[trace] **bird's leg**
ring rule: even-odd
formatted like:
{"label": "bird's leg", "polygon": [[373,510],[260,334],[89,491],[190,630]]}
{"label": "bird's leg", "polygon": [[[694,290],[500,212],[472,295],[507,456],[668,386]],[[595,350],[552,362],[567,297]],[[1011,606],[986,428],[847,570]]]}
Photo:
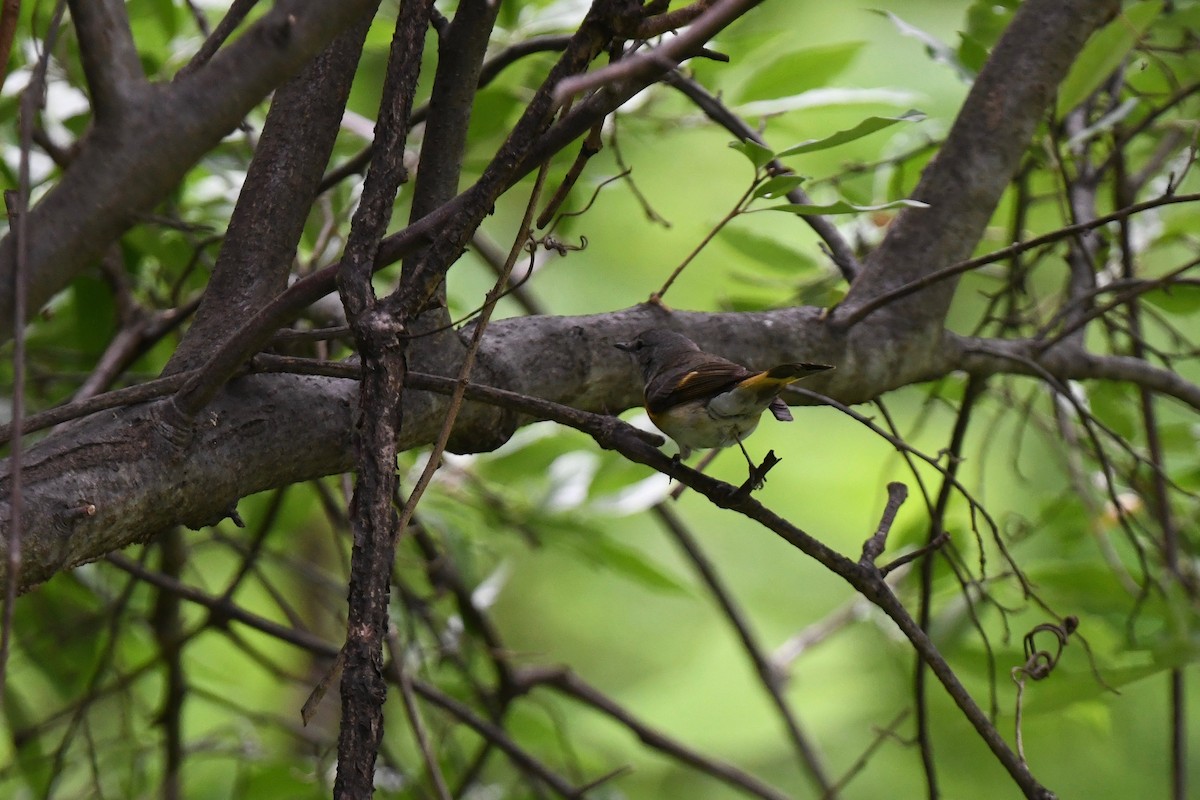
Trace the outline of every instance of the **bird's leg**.
{"label": "bird's leg", "polygon": [[738,446],[746,460],[749,467],[749,476],[747,481],[742,488],[748,491],[761,489],[765,483],[765,471],[761,472],[752,460],[739,437],[735,437]]}
{"label": "bird's leg", "polygon": [[749,455],[742,442],[739,436],[734,438],[737,444],[748,464],[752,474],[756,469],[755,464]]}
{"label": "bird's leg", "polygon": [[738,490],[747,492],[760,489],[765,485],[767,473],[781,461],[771,449],[762,463],[757,465],[753,462],[739,439],[738,444],[749,465],[749,478]]}

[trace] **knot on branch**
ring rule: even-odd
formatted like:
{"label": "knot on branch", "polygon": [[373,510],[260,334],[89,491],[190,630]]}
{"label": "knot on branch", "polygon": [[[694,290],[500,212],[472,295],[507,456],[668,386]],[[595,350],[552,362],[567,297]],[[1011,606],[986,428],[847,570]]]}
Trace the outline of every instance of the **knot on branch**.
{"label": "knot on branch", "polygon": [[886,545],[886,538],[893,524],[899,508],[907,497],[907,488],[904,484],[897,482],[892,482],[887,485],[888,499],[876,532],[864,543],[859,563],[863,567],[874,569],[876,560],[882,553]]}
{"label": "knot on branch", "polygon": [[352,326],[364,359],[371,357],[379,358],[404,352],[407,345],[407,327],[395,316],[377,305],[366,309],[352,321]]}
{"label": "knot on branch", "polygon": [[156,405],[151,416],[154,431],[169,443],[177,450],[182,450],[188,446],[194,437],[194,420],[192,416],[185,413],[179,408],[173,396]]}

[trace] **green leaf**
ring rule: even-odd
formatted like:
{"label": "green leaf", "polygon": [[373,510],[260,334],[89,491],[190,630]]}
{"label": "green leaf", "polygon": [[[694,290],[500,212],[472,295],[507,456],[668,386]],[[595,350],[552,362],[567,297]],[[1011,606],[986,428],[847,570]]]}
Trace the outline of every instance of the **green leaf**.
{"label": "green leaf", "polygon": [[717,241],[733,249],[739,254],[750,258],[775,271],[790,274],[809,272],[816,266],[814,259],[800,250],[787,246],[776,236],[764,236],[741,227],[727,226],[717,235]]}
{"label": "green leaf", "polygon": [[790,95],[812,88],[826,86],[838,75],[846,69],[864,46],[864,42],[857,41],[805,48],[781,53],[754,72],[752,76],[741,88],[737,95],[737,102],[770,99]]}
{"label": "green leaf", "polygon": [[977,74],[989,57],[989,50],[978,40],[962,32],[958,51],[958,58],[965,68]]}
{"label": "green leaf", "polygon": [[1162,10],[1162,0],[1145,0],[1126,8],[1118,17],[1091,37],[1060,86],[1056,108],[1058,116],[1063,116],[1091,95],[1112,73],[1120,65],[1151,23],[1159,16]]}
{"label": "green leaf", "polygon": [[790,175],[779,175],[764,181],[754,192],[752,196],[756,199],[760,198],[773,199],[787,195],[787,193],[803,184],[808,178],[804,176]]}
{"label": "green leaf", "polygon": [[914,38],[924,44],[927,53],[933,61],[945,64],[953,69],[960,78],[967,82],[973,81],[975,75],[960,62],[954,49],[933,35],[908,23],[890,11],[874,11],[876,13],[889,19],[901,34]]}
{"label": "green leaf", "polygon": [[760,169],[775,158],[775,153],[768,148],[758,143],[751,140],[736,142],[732,142],[729,146],[736,151],[746,156],[754,166],[756,170]]}
{"label": "green leaf", "polygon": [[828,149],[866,136],[901,122],[916,122],[925,119],[925,114],[916,110],[910,110],[897,117],[884,117],[874,116],[866,118],[852,128],[840,131],[822,139],[809,140],[790,147],[778,153],[778,158]]}
{"label": "green leaf", "polygon": [[784,211],[799,215],[820,215],[871,212],[905,207],[918,208],[928,208],[929,204],[920,201],[908,199],[903,199],[882,204],[866,206],[852,204],[846,201],[840,201],[830,204],[823,205],[817,204],[784,204],[763,209],[769,211]]}
{"label": "green leaf", "polygon": [[[981,48],[985,55],[1011,21],[1016,8],[1020,4],[1015,0],[976,0],[966,12],[966,29],[961,35],[964,44],[969,40],[971,49]],[[975,66],[964,51],[964,47],[960,45],[959,56],[965,66],[971,68]]]}
{"label": "green leaf", "polygon": [[1134,437],[1138,429],[1137,400],[1130,385],[1113,381],[1099,381],[1089,384],[1086,389],[1089,407],[1094,415],[1119,435],[1126,438]]}
{"label": "green leaf", "polygon": [[1169,313],[1178,315],[1191,314],[1200,311],[1200,288],[1192,285],[1181,284],[1151,291],[1142,295],[1142,299],[1158,308]]}
{"label": "green leaf", "polygon": [[652,590],[670,593],[686,593],[690,590],[685,584],[652,562],[648,556],[640,551],[617,541],[607,534],[595,518],[572,514],[549,514],[528,521],[543,535],[543,544],[573,551],[594,566],[605,569]]}
{"label": "green leaf", "polygon": [[653,563],[642,553],[616,541],[598,531],[594,531],[591,535],[575,540],[583,554],[592,558],[598,564],[646,588],[661,592],[676,594],[687,594],[689,590],[686,585]]}

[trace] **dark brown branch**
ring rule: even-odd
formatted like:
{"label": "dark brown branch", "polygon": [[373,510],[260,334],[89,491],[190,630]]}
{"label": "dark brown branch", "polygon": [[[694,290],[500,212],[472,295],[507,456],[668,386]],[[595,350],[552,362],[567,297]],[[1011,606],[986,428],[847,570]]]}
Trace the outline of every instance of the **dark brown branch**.
{"label": "dark brown branch", "polygon": [[904,484],[897,482],[892,482],[887,485],[888,498],[877,530],[864,544],[859,563],[864,567],[873,566],[886,547],[886,540],[894,523],[896,515],[900,507],[907,498],[908,490]]}
{"label": "dark brown branch", "polygon": [[286,288],[296,249],[334,143],[371,18],[367,13],[342,33],[302,71],[276,92],[195,321],[169,362],[167,373],[196,366],[244,320]]}
{"label": "dark brown branch", "polygon": [[[931,514],[925,546],[931,548],[935,542],[947,535],[945,528],[945,518],[962,458],[963,444],[976,402],[980,396],[987,379],[973,376],[969,380],[957,414],[947,450],[948,462]],[[939,795],[930,724],[930,711],[927,690],[928,664],[922,654],[915,658],[913,677],[913,694],[916,707],[917,739],[929,797],[936,799]],[[917,622],[922,631],[928,631],[932,617],[932,602],[934,571],[934,557],[922,559],[919,569],[919,603]]]}
{"label": "dark brown branch", "polygon": [[714,4],[715,0],[695,0],[688,5],[644,20],[637,29],[631,38],[638,39],[649,39],[688,25]]}
{"label": "dark brown branch", "polygon": [[403,157],[433,0],[409,0],[401,8],[392,39],[376,131],[376,145],[360,202],[354,215],[345,253],[346,265],[339,276],[339,292],[360,353],[363,374],[352,440],[358,476],[349,512],[353,541],[343,673],[340,686],[342,704],[334,798],[345,800],[370,797],[373,791],[376,759],[382,741],[386,692],[383,674],[383,645],[388,629],[388,606],[397,532],[397,516],[392,502],[398,488],[396,461],[402,423],[407,346],[400,336],[411,316],[394,317],[380,313],[371,279],[377,250],[388,225],[398,189],[407,176]]}
{"label": "dark brown branch", "polygon": [[429,110],[413,194],[410,222],[417,220],[450,200],[457,194],[474,96],[480,85],[484,58],[500,4],[486,0],[466,0],[460,2],[446,33],[439,38],[437,70],[431,94],[438,100]]}
{"label": "dark brown branch", "polygon": [[69,0],[71,14],[79,40],[81,57],[98,125],[105,125],[120,122],[126,106],[146,87],[146,80],[134,42],[124,3],[119,0]]}

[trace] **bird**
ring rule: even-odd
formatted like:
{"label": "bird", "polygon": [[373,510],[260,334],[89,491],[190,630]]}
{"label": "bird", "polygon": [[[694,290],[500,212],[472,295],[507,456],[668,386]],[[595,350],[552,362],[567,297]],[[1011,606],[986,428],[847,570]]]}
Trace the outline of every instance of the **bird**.
{"label": "bird", "polygon": [[679,459],[687,459],[693,449],[724,448],[736,443],[749,463],[752,477],[759,473],[742,442],[757,426],[764,411],[769,410],[779,421],[793,421],[787,405],[779,395],[786,386],[805,377],[834,369],[830,365],[800,362],[780,364],[760,373],[703,350],[688,337],[670,330],[657,328],[644,331],[630,341],[616,343],[615,347],[633,355],[642,371],[645,407],[652,422],[679,445]]}

